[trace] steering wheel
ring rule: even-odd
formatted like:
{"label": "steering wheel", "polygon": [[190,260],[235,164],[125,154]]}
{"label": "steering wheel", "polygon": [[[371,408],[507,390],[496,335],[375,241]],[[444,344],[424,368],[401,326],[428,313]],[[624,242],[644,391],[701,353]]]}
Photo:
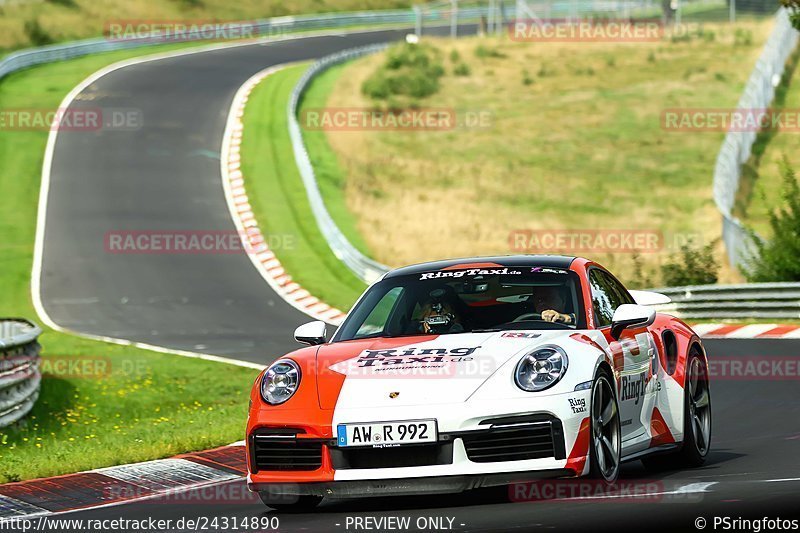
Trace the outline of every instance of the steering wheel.
{"label": "steering wheel", "polygon": [[525,313],[515,318],[512,323],[522,322],[528,320],[538,320],[543,321],[541,313]]}

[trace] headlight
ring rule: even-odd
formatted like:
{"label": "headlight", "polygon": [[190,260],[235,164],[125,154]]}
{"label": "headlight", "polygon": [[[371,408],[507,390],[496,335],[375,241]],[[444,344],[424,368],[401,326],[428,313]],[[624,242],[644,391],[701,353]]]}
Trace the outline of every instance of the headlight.
{"label": "headlight", "polygon": [[534,392],[545,390],[559,381],[567,371],[568,361],[566,353],[559,346],[549,345],[537,349],[533,352],[523,357],[517,365],[515,373],[515,382],[523,391]]}
{"label": "headlight", "polygon": [[268,369],[263,376],[261,384],[261,397],[268,403],[272,405],[282,404],[291,398],[299,386],[301,375],[298,365],[293,361],[286,359],[282,359],[272,364]]}

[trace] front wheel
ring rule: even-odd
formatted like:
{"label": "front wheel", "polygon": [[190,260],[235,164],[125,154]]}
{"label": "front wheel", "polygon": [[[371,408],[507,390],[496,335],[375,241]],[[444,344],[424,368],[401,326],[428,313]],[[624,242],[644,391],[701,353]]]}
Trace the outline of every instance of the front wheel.
{"label": "front wheel", "polygon": [[619,474],[621,450],[621,435],[619,411],[615,390],[606,372],[601,371],[596,378],[592,389],[591,420],[591,430],[592,444],[590,448],[590,477],[602,480],[609,484],[615,482]]}
{"label": "front wheel", "polygon": [[292,498],[285,496],[277,498],[273,495],[267,493],[259,492],[259,496],[265,505],[280,512],[301,512],[310,511],[317,507],[321,502],[323,498],[319,496],[307,495],[299,496]]}

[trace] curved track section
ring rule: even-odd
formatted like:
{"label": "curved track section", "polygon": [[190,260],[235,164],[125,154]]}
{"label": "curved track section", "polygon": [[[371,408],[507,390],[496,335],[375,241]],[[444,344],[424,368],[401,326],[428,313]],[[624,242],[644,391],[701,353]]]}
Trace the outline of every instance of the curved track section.
{"label": "curved track section", "polygon": [[[102,77],[77,96],[74,107],[138,108],[144,116],[144,129],[134,132],[63,133],[58,136],[54,152],[42,260],[41,297],[43,306],[57,324],[80,332],[154,344],[174,349],[202,351],[264,363],[292,348],[291,329],[307,318],[277,297],[243,254],[179,255],[128,255],[107,253],[104,244],[107,232],[148,230],[235,231],[222,191],[218,158],[227,112],[237,88],[253,74],[271,65],[312,58],[349,47],[400,38],[404,31],[382,31],[339,36],[315,37],[212,51],[126,67]],[[648,474],[637,462],[623,466],[622,480],[654,483],[647,499],[599,498],[507,503],[504,493],[479,491],[455,496],[385,499],[326,504],[315,514],[280,516],[281,531],[354,531],[353,518],[410,518],[410,531],[431,529],[417,518],[440,518],[444,529],[465,531],[592,530],[639,531],[694,530],[697,517],[712,521],[714,516],[787,518],[798,515],[797,494],[800,489],[800,411],[796,380],[719,381],[712,383],[714,421],[712,451],[706,466],[696,470]],[[108,519],[262,517],[270,512],[243,494],[243,481],[235,481],[184,503],[175,497],[165,502],[143,502],[73,513],[70,518]],[[738,356],[784,358],[798,364],[798,343],[790,340],[710,340],[706,342],[710,357]],[[370,522],[375,530],[394,530],[392,525]]]}
{"label": "curved track section", "polygon": [[228,110],[236,91],[252,74],[272,65],[310,59],[351,47],[401,38],[406,31],[378,31],[339,36],[312,37],[228,48],[131,65],[106,74],[79,93],[69,108],[133,110],[142,117],[142,128],[132,131],[114,130],[59,132],[53,152],[42,253],[41,304],[57,325],[78,332],[145,343],[178,350],[197,351],[263,363],[292,349],[291,331],[309,318],[286,303],[266,284],[243,253],[179,254],[155,253],[118,253],[110,249],[112,236],[144,231],[174,235],[181,232],[236,232],[222,190],[219,156]]}

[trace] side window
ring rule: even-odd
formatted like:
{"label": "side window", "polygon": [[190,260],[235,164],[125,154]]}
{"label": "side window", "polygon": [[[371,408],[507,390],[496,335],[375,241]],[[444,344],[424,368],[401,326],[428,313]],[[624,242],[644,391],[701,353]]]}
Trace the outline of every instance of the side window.
{"label": "side window", "polygon": [[400,297],[404,290],[403,287],[395,287],[387,292],[375,306],[359,328],[355,337],[359,337],[383,332],[388,322],[391,313],[397,301]]}
{"label": "side window", "polygon": [[612,298],[607,286],[606,280],[601,271],[595,268],[589,271],[589,280],[591,291],[592,304],[595,316],[595,322],[598,327],[610,326],[615,308]]}
{"label": "side window", "polygon": [[622,304],[631,304],[635,303],[626,290],[616,279],[606,272],[602,272],[603,277],[607,280],[607,285],[614,294],[615,296],[611,299],[619,302],[615,305],[614,309]]}
{"label": "side window", "polygon": [[614,312],[621,304],[630,303],[634,302],[622,285],[607,272],[595,268],[590,270],[589,276],[592,295],[592,300],[596,321],[599,327],[607,326],[611,324]]}

